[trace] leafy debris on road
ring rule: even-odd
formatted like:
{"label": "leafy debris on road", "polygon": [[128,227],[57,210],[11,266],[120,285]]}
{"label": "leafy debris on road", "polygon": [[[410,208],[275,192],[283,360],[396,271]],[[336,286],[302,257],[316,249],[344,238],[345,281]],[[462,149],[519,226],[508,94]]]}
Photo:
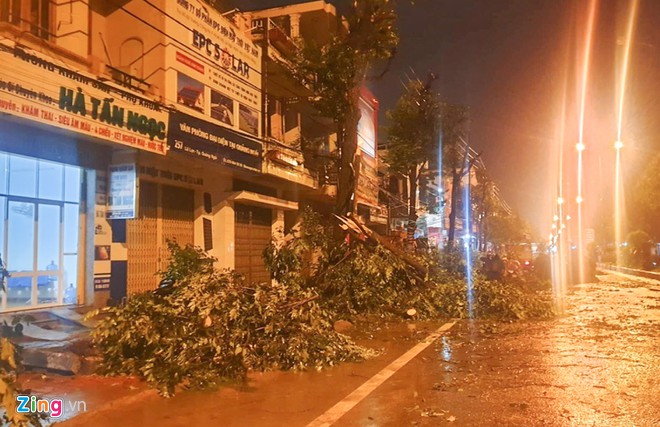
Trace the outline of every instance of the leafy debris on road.
{"label": "leafy debris on road", "polygon": [[170,244],[173,260],[170,270],[183,265],[190,274],[172,271],[179,279],[166,296],[149,293],[137,295],[129,299],[125,305],[106,309],[110,315],[103,318],[92,334],[93,341],[103,356],[102,369],[105,374],[124,374],[141,376],[158,388],[163,395],[171,395],[177,385],[183,383],[196,388],[203,388],[224,380],[244,379],[248,370],[291,369],[319,368],[351,360],[359,360],[372,356],[373,352],[358,346],[346,336],[334,331],[331,314],[318,304],[318,295],[314,290],[271,283],[246,284],[239,276],[229,272],[213,270],[212,259],[197,249]]}
{"label": "leafy debris on road", "polygon": [[421,416],[424,417],[432,418],[439,417],[443,416],[447,411],[442,410],[439,412],[433,409],[428,408],[430,409],[426,409],[421,412]]}
{"label": "leafy debris on road", "polygon": [[[337,238],[332,227],[317,213],[306,208],[299,224],[284,238],[274,240],[264,252],[264,260],[273,280],[265,283],[247,283],[239,274],[214,269],[215,260],[200,249],[190,246],[183,248],[170,241],[171,259],[167,270],[161,274],[173,284],[156,292],[134,295],[122,306],[103,309],[106,314],[92,334],[93,343],[103,356],[102,371],[111,375],[126,374],[140,376],[169,396],[179,384],[203,388],[224,380],[243,379],[249,370],[290,369],[318,369],[345,361],[359,360],[372,356],[374,352],[359,346],[340,332],[357,317],[368,316],[426,319],[467,316],[465,265],[458,252],[442,253],[430,250],[422,254],[402,254],[371,231],[364,231],[371,239],[349,243]],[[478,317],[516,319],[548,316],[553,313],[549,295],[529,290],[525,284],[487,281],[477,276],[474,282],[474,311]]]}

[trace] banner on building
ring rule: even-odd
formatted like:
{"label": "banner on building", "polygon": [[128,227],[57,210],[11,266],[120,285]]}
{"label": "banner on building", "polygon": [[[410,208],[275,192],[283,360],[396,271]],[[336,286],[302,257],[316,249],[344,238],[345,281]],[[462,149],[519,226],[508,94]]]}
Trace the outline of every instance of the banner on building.
{"label": "banner on building", "polygon": [[360,98],[359,106],[361,115],[358,124],[358,146],[362,152],[371,157],[376,158],[376,111],[364,98]]}
{"label": "banner on building", "polygon": [[182,113],[171,113],[170,118],[170,131],[168,137],[168,142],[171,150],[181,152],[196,157],[213,161],[226,166],[257,172],[261,172],[262,164],[262,146],[260,142],[250,139],[228,129]]}
{"label": "banner on building", "polygon": [[357,170],[356,202],[374,207],[378,207],[379,185],[377,151],[377,118],[379,105],[377,100],[371,92],[365,87],[361,88],[360,102],[359,106],[361,115],[358,125],[358,152],[359,164]]}
{"label": "banner on building", "polygon": [[137,172],[135,164],[123,164],[121,165],[113,165],[109,166],[109,185],[107,215],[107,219],[131,219],[136,217],[137,203]]}
{"label": "banner on building", "polygon": [[63,63],[36,52],[2,42],[0,46],[0,61],[3,65],[0,69],[0,111],[19,117],[127,146],[161,154],[166,154],[167,117],[168,113],[159,104],[98,79],[94,76],[69,69]]}
{"label": "banner on building", "polygon": [[165,12],[174,19],[167,20],[166,33],[182,44],[168,44],[167,62],[168,80],[177,83],[168,88],[170,99],[176,99],[177,104],[184,107],[187,113],[254,136],[259,135],[261,118],[261,48],[251,41],[248,35],[238,29],[235,24],[214,9],[205,7],[202,3],[184,0],[168,1]]}
{"label": "banner on building", "polygon": [[379,182],[378,173],[376,167],[376,160],[368,157],[362,154],[358,156],[359,160],[359,166],[357,174],[356,197],[356,202],[371,206],[379,206],[379,202],[378,198],[379,194]]}

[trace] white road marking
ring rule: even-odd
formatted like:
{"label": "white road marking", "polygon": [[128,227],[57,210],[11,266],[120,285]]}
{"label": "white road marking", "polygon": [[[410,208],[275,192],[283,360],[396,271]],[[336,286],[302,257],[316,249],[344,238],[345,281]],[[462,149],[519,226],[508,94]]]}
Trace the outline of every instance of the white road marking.
{"label": "white road marking", "polygon": [[359,403],[420,353],[427,348],[444,333],[454,326],[455,322],[448,322],[429,335],[422,341],[402,355],[368,380],[342,400],[329,409],[310,423],[307,427],[325,427],[330,426],[336,422],[345,414]]}

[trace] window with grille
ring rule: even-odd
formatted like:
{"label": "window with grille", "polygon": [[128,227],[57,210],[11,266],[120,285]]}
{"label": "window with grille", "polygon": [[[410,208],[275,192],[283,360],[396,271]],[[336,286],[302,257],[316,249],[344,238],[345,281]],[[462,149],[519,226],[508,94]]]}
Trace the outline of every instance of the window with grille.
{"label": "window with grille", "polygon": [[3,0],[0,4],[0,22],[6,22],[15,25],[21,29],[41,38],[48,39],[50,34],[50,21],[51,17],[50,4],[50,0]]}

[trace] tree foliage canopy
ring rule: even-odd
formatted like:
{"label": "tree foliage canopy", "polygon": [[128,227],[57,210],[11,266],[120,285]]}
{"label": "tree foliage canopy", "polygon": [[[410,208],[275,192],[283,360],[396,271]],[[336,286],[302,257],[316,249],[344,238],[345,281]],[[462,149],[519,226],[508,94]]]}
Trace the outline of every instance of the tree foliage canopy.
{"label": "tree foliage canopy", "polygon": [[426,163],[437,150],[438,143],[437,139],[438,135],[442,106],[438,96],[429,90],[420,80],[416,79],[409,82],[403,95],[398,101],[394,109],[387,114],[391,124],[388,135],[387,153],[385,159],[389,166],[391,171],[406,174],[411,170]]}
{"label": "tree foliage canopy", "polygon": [[467,134],[466,127],[468,123],[469,114],[469,110],[466,106],[444,103],[442,109],[441,131],[443,147],[443,173],[449,176],[453,174],[464,174],[465,162],[466,148],[461,140]]}
{"label": "tree foliage canopy", "polygon": [[353,2],[351,9],[347,16],[348,28],[340,31],[325,45],[302,41],[302,47],[293,60],[293,76],[312,90],[314,96],[312,103],[323,116],[333,119],[337,127],[338,183],[335,211],[340,214],[352,212],[356,181],[355,176],[355,160],[358,142],[357,128],[360,117],[360,90],[367,76],[367,72],[374,61],[392,58],[398,43],[398,34],[395,27],[397,17],[392,0],[362,0]]}
{"label": "tree foliage canopy", "polygon": [[348,29],[337,34],[326,45],[320,45],[311,41],[300,40],[302,47],[294,58],[293,65],[294,76],[311,88],[314,94],[313,104],[322,115],[333,119],[341,125],[357,106],[350,92],[360,87],[372,62],[381,59],[387,59],[393,56],[398,40],[398,34],[395,27],[396,19],[393,2],[386,0],[362,0],[355,1],[347,17]]}
{"label": "tree foliage canopy", "polygon": [[498,207],[493,215],[489,216],[486,220],[488,231],[488,240],[497,245],[509,243],[519,243],[528,240],[531,230],[528,224],[516,214],[508,214]]}

